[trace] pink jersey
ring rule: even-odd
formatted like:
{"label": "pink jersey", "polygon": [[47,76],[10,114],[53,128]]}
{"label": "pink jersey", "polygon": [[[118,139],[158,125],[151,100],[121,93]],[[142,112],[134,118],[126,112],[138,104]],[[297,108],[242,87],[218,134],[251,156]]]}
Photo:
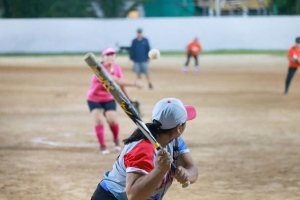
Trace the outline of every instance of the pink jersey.
{"label": "pink jersey", "polygon": [[[87,100],[95,102],[106,102],[114,100],[113,96],[106,90],[102,84],[98,79],[96,75],[93,75],[92,79],[92,83],[87,96]],[[117,65],[114,65],[110,71],[102,62],[102,64],[109,73],[110,74],[115,77],[120,78],[123,76],[121,67]]]}

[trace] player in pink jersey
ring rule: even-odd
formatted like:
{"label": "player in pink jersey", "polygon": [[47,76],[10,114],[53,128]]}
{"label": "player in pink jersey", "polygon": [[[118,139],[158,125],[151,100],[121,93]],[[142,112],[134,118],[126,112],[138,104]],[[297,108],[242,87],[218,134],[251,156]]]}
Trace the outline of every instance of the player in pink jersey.
{"label": "player in pink jersey", "polygon": [[[116,107],[116,103],[112,95],[106,90],[102,84],[94,74],[92,78],[92,83],[87,96],[87,101],[92,115],[95,122],[95,131],[100,145],[100,149],[103,155],[109,153],[105,143],[104,129],[104,125],[105,119],[109,125],[111,131],[113,135],[113,139],[115,146],[115,150],[120,151],[121,149],[119,142],[119,126],[117,118]],[[102,53],[102,57],[103,61],[102,64],[105,68],[112,76],[114,80],[120,87],[128,98],[130,100],[129,95],[125,88],[127,86],[138,87],[138,88],[142,87],[141,82],[135,81],[129,81],[122,79],[123,74],[122,73],[121,67],[115,64],[116,56],[116,51],[112,48],[106,48]]]}

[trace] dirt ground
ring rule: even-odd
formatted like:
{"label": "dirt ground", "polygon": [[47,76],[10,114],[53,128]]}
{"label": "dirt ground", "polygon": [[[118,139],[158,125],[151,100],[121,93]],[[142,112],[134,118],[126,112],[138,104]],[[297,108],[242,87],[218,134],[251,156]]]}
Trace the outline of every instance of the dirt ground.
{"label": "dirt ground", "polygon": [[[147,87],[141,90],[130,88],[131,95],[140,101],[144,122],[150,122],[151,111],[157,101],[164,97],[178,97],[186,104],[194,105],[198,113],[197,119],[187,123],[187,128],[183,136],[199,169],[199,180],[185,190],[175,181],[164,200],[212,200],[216,199],[229,200],[258,200],[293,200],[300,199],[300,75],[298,71],[292,82],[289,95],[283,95],[284,83],[287,70],[287,59],[283,56],[261,55],[206,55],[201,57],[201,70],[199,74],[193,73],[192,63],[187,74],[180,73],[185,58],[181,56],[164,56],[159,60],[150,63],[154,89],[150,91]],[[90,85],[92,72],[83,61],[82,56],[40,56],[36,57],[0,57],[0,200],[20,199],[24,200],[41,199],[57,199],[62,200],[89,199],[105,171],[110,169],[118,154],[114,152],[107,156],[100,155],[97,141],[93,131],[93,122],[86,103],[86,95]],[[130,135],[135,127],[119,107],[118,110],[122,140]],[[117,61],[123,67],[125,79],[134,79],[128,58],[120,56]],[[112,149],[112,134],[107,130],[106,137],[110,149]]]}

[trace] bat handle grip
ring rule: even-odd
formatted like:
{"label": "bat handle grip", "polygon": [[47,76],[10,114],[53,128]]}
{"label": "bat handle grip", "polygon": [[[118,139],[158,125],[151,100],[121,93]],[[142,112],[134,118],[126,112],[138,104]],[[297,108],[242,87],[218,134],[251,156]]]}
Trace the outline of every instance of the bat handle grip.
{"label": "bat handle grip", "polygon": [[182,188],[186,188],[190,185],[190,181],[186,181],[186,182],[182,184]]}
{"label": "bat handle grip", "polygon": [[[190,181],[186,181],[186,182],[182,184],[182,188],[186,188],[190,185]],[[172,172],[173,171],[175,173],[177,167],[176,166],[173,162],[171,165]],[[159,146],[155,148],[158,150],[159,150],[162,148]]]}
{"label": "bat handle grip", "polygon": [[[186,181],[186,182],[182,184],[182,188],[186,188],[190,185],[190,181]],[[171,165],[172,172],[173,170],[174,174],[176,169],[177,168],[173,162]]]}

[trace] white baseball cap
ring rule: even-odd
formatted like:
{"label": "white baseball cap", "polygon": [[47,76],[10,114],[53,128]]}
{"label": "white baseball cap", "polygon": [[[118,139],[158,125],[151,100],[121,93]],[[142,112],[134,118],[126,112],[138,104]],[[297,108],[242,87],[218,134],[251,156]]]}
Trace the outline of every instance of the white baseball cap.
{"label": "white baseball cap", "polygon": [[170,129],[175,127],[179,124],[185,123],[187,121],[194,119],[196,116],[196,110],[193,106],[185,105],[178,99],[174,98],[165,98],[161,100],[155,105],[152,115],[152,120],[156,120],[162,124],[161,129]]}

